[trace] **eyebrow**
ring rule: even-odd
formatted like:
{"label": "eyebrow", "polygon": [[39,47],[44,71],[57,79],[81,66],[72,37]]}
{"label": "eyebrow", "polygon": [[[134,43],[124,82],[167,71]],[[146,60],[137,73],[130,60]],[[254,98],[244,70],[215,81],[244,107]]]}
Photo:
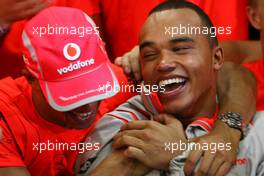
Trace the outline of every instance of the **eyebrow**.
{"label": "eyebrow", "polygon": [[140,50],[141,50],[146,47],[154,45],[155,43],[150,41],[146,41],[144,42],[139,45]]}
{"label": "eyebrow", "polygon": [[[183,42],[190,43],[194,43],[194,40],[192,38],[186,37],[182,37],[180,38],[174,38],[169,41],[171,44],[179,43]],[[156,44],[155,43],[155,42],[150,41],[146,41],[142,43],[139,45],[140,50],[141,50],[146,47],[148,47]]]}
{"label": "eyebrow", "polygon": [[179,38],[175,38],[170,40],[170,43],[174,44],[177,43],[183,42],[190,43],[194,43],[194,40],[192,38],[186,37],[183,37]]}

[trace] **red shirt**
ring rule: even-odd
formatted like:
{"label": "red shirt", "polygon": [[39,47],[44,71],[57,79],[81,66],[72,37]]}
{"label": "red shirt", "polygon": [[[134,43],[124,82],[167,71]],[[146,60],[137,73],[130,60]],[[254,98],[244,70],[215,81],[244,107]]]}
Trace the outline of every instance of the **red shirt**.
{"label": "red shirt", "polygon": [[[81,130],[67,129],[47,121],[40,117],[35,108],[32,101],[32,88],[23,76],[13,81],[10,77],[0,81],[0,110],[4,117],[0,122],[0,126],[2,129],[2,139],[0,143],[0,167],[26,167],[31,175],[60,175],[73,175],[73,168],[78,152],[83,152],[82,141],[87,135],[89,135],[98,119],[105,113],[110,111],[125,101],[133,95],[132,93],[119,93],[114,97],[101,102],[96,119],[89,128]],[[89,144],[91,145],[88,150],[98,149],[99,144]],[[121,75],[120,70],[113,66],[115,73]],[[58,147],[58,145],[64,145],[71,149],[63,149]],[[40,145],[43,150],[45,145],[46,149],[40,152]],[[127,80],[119,80],[119,82],[124,82]],[[79,144],[80,150],[76,150]],[[47,150],[49,145],[51,150]],[[5,98],[7,94],[9,98]]]}
{"label": "red shirt", "polygon": [[[9,76],[16,77],[21,76],[21,71],[24,67],[21,50],[21,36],[26,20],[22,20],[24,21],[20,21],[13,23],[11,27],[9,32],[1,42],[0,40],[0,63],[1,67],[6,69],[0,69],[0,78],[3,78]],[[89,14],[94,14],[98,13],[98,10],[94,4],[97,0],[90,1],[92,2],[85,0],[53,0],[53,5],[78,8]]]}
{"label": "red shirt", "polygon": [[259,60],[252,62],[244,63],[243,66],[247,68],[253,73],[256,78],[257,82],[257,110],[264,110],[264,59],[259,59]]}
{"label": "red shirt", "polygon": [[[109,53],[112,60],[119,56],[121,56],[126,52],[130,51],[134,46],[138,44],[138,39],[140,30],[147,17],[149,12],[157,5],[165,1],[165,0],[102,0],[97,4],[98,8],[101,7],[101,11],[104,28],[107,44],[110,49],[111,53]],[[220,1],[212,0],[188,0],[198,5],[209,15],[213,22],[216,27],[231,27],[232,34],[219,35],[219,40],[242,40],[247,39],[248,34],[247,25],[246,6],[247,0],[224,0]]]}
{"label": "red shirt", "polygon": [[[105,32],[108,47],[111,51],[109,55],[112,61],[118,56],[120,56],[129,51],[138,43],[139,32],[150,10],[157,5],[166,0],[86,0],[76,1],[74,0],[58,0],[54,3],[59,6],[66,6],[79,8],[85,11],[89,15],[93,15],[101,13],[103,18],[103,25]],[[245,6],[246,8],[246,0],[224,0],[220,1],[210,0],[190,0],[198,5],[208,13],[217,27],[224,26],[222,27],[232,26],[232,35],[223,35],[219,36],[220,40],[232,39],[233,40],[242,40],[247,39],[247,20]],[[21,75],[20,71],[23,67],[23,64],[20,47],[20,43],[21,33],[25,22],[17,22],[12,25],[10,33],[6,37],[0,47],[0,64],[4,69],[0,69],[0,77],[12,76],[16,77]]]}

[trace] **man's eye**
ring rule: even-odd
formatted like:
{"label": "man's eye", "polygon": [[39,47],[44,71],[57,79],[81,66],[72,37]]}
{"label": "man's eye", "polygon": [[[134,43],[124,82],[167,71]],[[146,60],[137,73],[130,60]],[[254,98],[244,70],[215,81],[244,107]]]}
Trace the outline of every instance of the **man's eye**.
{"label": "man's eye", "polygon": [[189,47],[176,47],[172,48],[172,51],[175,52],[183,51],[191,48]]}
{"label": "man's eye", "polygon": [[157,53],[147,53],[143,54],[143,57],[147,59],[149,58],[153,58],[157,56]]}

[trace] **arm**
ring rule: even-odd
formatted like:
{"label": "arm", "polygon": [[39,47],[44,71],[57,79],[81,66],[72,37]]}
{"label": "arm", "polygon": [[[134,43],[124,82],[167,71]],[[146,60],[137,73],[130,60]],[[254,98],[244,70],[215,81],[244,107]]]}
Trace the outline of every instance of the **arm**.
{"label": "arm", "polygon": [[0,168],[0,176],[19,176],[17,175],[22,176],[30,176],[30,174],[27,170],[26,168],[22,167],[2,167],[4,168]]}
{"label": "arm", "polygon": [[220,46],[224,49],[225,55],[225,61],[230,61],[239,64],[246,62],[253,61],[261,58],[262,57],[261,46],[260,41],[227,41],[223,42],[220,42]]}
{"label": "arm", "polygon": [[[222,69],[219,74],[218,86],[219,110],[219,114],[227,112],[237,112],[241,114],[244,119],[245,124],[249,123],[255,111],[256,87],[255,79],[250,72],[238,65],[230,63],[226,63]],[[207,153],[203,159],[203,161],[197,173],[215,173],[222,162],[222,168],[220,169],[219,173],[227,173],[231,167],[233,162],[236,157],[236,151],[238,147],[240,140],[239,140],[241,135],[240,131],[229,127],[229,126],[219,120],[216,121],[215,127],[211,133],[196,139],[195,142],[202,143],[231,143],[232,147],[230,151],[218,151],[214,155],[209,151],[192,151],[189,156],[185,164],[185,174],[190,175],[193,171],[197,162],[201,157],[203,153]],[[124,68],[129,67],[132,74],[134,69],[130,63],[135,62],[134,66],[139,67],[138,57],[131,57],[131,52],[127,58],[126,54],[124,58],[118,58],[116,61],[117,64],[123,66],[123,70]],[[136,56],[135,52],[133,55]],[[217,159],[214,161],[215,157]]]}
{"label": "arm", "polygon": [[139,162],[133,159],[131,159],[127,158],[124,154],[124,150],[122,149],[120,150],[114,150],[111,154],[110,156],[109,156],[93,170],[90,176],[99,176],[103,175],[105,176],[109,175],[110,176],[115,175],[118,173],[119,176],[125,176],[129,175],[130,176],[134,176],[145,175],[150,169]]}
{"label": "arm", "polygon": [[51,3],[50,1],[32,0],[26,0],[22,1],[18,0],[1,0],[0,3],[1,10],[0,13],[0,43],[3,40],[5,35],[8,31],[8,29],[9,25],[15,22],[29,17],[34,15],[41,10],[45,8]]}
{"label": "arm", "polygon": [[1,10],[0,13],[0,23],[3,24],[10,24],[16,21],[18,21],[29,17],[34,15],[41,10],[47,7],[51,2],[52,1],[33,0],[26,0],[22,1],[18,0],[1,0],[0,3]]}
{"label": "arm", "polygon": [[[171,146],[166,146],[167,143],[174,143],[187,142],[184,133],[183,126],[177,119],[169,115],[163,114],[155,117],[159,122],[149,120],[143,121],[133,121],[121,127],[121,132],[115,136],[114,141],[113,147],[115,148],[112,154],[108,157],[93,171],[92,176],[103,175],[107,174],[112,175],[117,173],[120,175],[144,175],[150,171],[150,168],[154,168],[158,169],[167,170],[169,165],[169,161],[177,155],[179,155],[182,151],[172,150]],[[130,146],[127,149],[126,146]]]}
{"label": "arm", "polygon": [[[219,112],[219,114],[227,112],[237,112],[242,115],[244,124],[248,124],[252,118],[255,112],[256,98],[256,82],[254,77],[249,71],[238,65],[231,63],[226,63],[222,69],[219,74],[218,83]],[[217,120],[215,127],[210,133],[195,140],[197,141],[195,142],[202,143],[231,143],[231,151],[217,151],[214,155],[210,154],[210,151],[192,151],[189,156],[186,162],[185,167],[185,172],[188,176],[191,174],[196,166],[196,162],[199,160],[201,155],[204,155],[202,162],[196,174],[203,174],[216,175],[216,173],[223,175],[227,173],[230,169],[236,159],[237,149],[239,145],[241,133],[239,130],[231,128],[220,120]]]}
{"label": "arm", "polygon": [[252,118],[255,113],[256,101],[256,82],[255,78],[250,71],[246,69],[239,65],[237,65],[229,62],[225,64],[223,68],[220,72],[218,80],[218,90],[220,113],[232,111],[233,112],[239,112],[244,118],[244,123],[247,124],[251,121]]}
{"label": "arm", "polygon": [[[145,173],[148,169],[145,170],[144,165],[140,164],[134,160],[129,159],[124,153],[124,149],[116,150],[112,149],[112,140],[119,131],[122,125],[135,119],[135,115],[139,120],[147,120],[148,118],[142,114],[138,110],[134,109],[136,107],[143,112],[145,111],[143,106],[140,102],[141,100],[139,96],[135,96],[126,103],[119,106],[116,110],[105,115],[98,121],[94,130],[87,138],[88,141],[94,143],[100,143],[100,150],[94,150],[87,153],[79,156],[76,162],[77,163],[76,167],[79,174],[81,172],[87,175],[102,175],[106,176],[117,175],[113,173],[118,173],[118,175],[141,175]],[[86,163],[86,161],[91,161],[88,167],[83,167]],[[129,112],[131,111],[134,112],[133,115]],[[124,121],[120,119],[126,120]]]}

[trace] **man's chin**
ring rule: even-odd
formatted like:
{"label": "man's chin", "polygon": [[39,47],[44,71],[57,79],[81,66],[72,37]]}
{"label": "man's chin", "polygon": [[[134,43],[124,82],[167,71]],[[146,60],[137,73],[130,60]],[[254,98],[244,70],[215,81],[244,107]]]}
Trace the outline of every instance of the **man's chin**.
{"label": "man's chin", "polygon": [[186,105],[183,100],[178,100],[174,101],[171,101],[164,103],[163,104],[164,109],[166,113],[173,115],[177,118],[179,118],[186,117],[190,109],[190,108],[187,107],[191,107]]}

